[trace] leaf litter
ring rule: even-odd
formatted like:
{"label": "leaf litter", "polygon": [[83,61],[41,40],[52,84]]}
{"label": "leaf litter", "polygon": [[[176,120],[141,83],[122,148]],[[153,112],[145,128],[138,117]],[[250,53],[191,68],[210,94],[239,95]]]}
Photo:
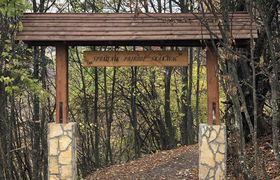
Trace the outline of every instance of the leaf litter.
{"label": "leaf litter", "polygon": [[[89,174],[84,180],[174,180],[178,179],[183,180],[199,180],[198,160],[199,162],[199,149],[198,144],[194,145],[186,146],[170,150],[162,151],[157,153],[151,154],[139,159],[131,161],[127,163],[119,165],[115,165],[108,167],[96,170]],[[262,137],[258,138],[258,142],[261,153],[264,159],[266,168],[270,180],[280,180],[280,169],[277,165],[271,146],[272,142],[272,135]],[[254,147],[252,142],[246,143],[247,159],[253,175],[256,171],[254,160]],[[227,180],[242,180],[243,178],[241,174],[237,174],[238,177],[234,177],[233,167],[231,167],[232,155],[228,153],[227,158]],[[264,179],[260,167],[261,180]]]}

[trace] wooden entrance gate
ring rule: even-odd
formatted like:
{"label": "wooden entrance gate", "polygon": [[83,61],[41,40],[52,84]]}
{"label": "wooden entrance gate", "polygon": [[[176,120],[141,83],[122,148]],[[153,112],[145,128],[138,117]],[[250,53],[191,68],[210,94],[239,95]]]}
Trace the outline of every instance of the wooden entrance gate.
{"label": "wooden entrance gate", "polygon": [[[29,46],[56,46],[56,124],[49,124],[49,178],[58,179],[76,178],[75,174],[76,168],[75,162],[76,154],[75,137],[70,137],[66,134],[75,134],[75,124],[68,123],[68,46],[169,46],[202,47],[207,48],[206,56],[207,74],[207,95],[208,117],[208,124],[202,124],[200,130],[199,138],[200,150],[200,179],[209,179],[212,173],[214,177],[225,178],[226,172],[226,130],[224,125],[220,125],[219,108],[219,92],[218,61],[217,48],[226,41],[230,41],[232,46],[239,47],[249,47],[251,35],[250,16],[245,13],[234,13],[230,15],[228,25],[229,23],[230,34],[222,34],[219,28],[223,28],[223,19],[221,15],[214,16],[210,13],[198,14],[187,14],[183,13],[173,14],[141,14],[136,17],[132,14],[67,13],[56,14],[52,13],[26,13],[22,19],[23,27],[23,31],[17,33],[16,40],[21,40]],[[186,61],[180,61],[176,59],[164,65],[170,66],[183,66],[187,65]],[[97,65],[94,58],[84,61],[88,65]],[[63,141],[63,139],[67,139],[69,143],[62,147],[58,146],[58,142]],[[257,39],[257,34],[254,22],[252,27],[253,31],[252,37]],[[147,64],[137,64],[140,65],[163,65],[157,62],[151,61]],[[209,147],[212,145],[220,149],[213,154]],[[124,60],[122,65],[129,65],[128,59]],[[110,66],[116,65],[116,63],[111,63]],[[170,58],[167,54],[166,58],[170,60]],[[210,139],[207,135],[211,135]],[[70,144],[74,144],[69,148]]]}

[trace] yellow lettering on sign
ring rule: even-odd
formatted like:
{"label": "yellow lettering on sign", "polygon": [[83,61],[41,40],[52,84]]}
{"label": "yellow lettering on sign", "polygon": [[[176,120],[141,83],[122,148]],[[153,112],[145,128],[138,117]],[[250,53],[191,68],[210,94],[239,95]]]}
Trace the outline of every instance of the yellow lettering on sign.
{"label": "yellow lettering on sign", "polygon": [[84,51],[84,67],[110,66],[188,66],[188,51]]}

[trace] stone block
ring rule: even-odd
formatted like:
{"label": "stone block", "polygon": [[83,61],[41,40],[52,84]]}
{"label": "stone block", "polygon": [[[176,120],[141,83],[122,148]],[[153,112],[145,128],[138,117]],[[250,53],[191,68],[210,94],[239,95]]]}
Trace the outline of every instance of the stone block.
{"label": "stone block", "polygon": [[199,179],[205,179],[206,178],[208,174],[210,169],[207,167],[200,164],[199,169],[200,173],[199,171]]}
{"label": "stone block", "polygon": [[49,180],[61,180],[55,175],[50,175]]}
{"label": "stone block", "polygon": [[52,123],[50,125],[49,123],[48,129],[49,127],[48,131],[49,129],[48,138],[51,138],[62,135],[63,133],[62,127],[56,124]]}
{"label": "stone block", "polygon": [[62,152],[60,152],[59,157],[59,163],[62,164],[71,164],[71,161],[73,157],[72,156],[72,148],[70,148],[66,151]]}
{"label": "stone block", "polygon": [[56,157],[50,157],[49,160],[49,170],[51,174],[58,174],[59,173],[57,159]]}
{"label": "stone block", "polygon": [[216,153],[218,149],[218,147],[219,145],[215,143],[210,143],[210,146],[213,154],[217,154]]}
{"label": "stone block", "polygon": [[60,150],[66,150],[72,141],[73,140],[68,137],[69,136],[64,136],[60,138],[59,139],[59,146]]}
{"label": "stone block", "polygon": [[225,180],[226,178],[226,154],[227,150],[226,131],[226,126],[222,124],[220,125],[216,125],[200,124],[199,135],[199,179],[202,180],[207,180],[211,179],[220,180]]}
{"label": "stone block", "polygon": [[213,167],[215,166],[214,155],[210,149],[208,142],[206,137],[204,136],[201,141],[202,141],[200,148],[200,151],[204,153],[200,153],[200,162],[199,160],[200,164],[202,164],[207,165]]}
{"label": "stone block", "polygon": [[225,153],[226,146],[224,145],[226,144],[221,144],[219,147],[219,152],[221,153]]}
{"label": "stone block", "polygon": [[210,142],[216,139],[217,138],[217,134],[215,130],[212,130],[211,133],[209,141]]}
{"label": "stone block", "polygon": [[71,132],[73,127],[71,123],[67,123],[69,124],[63,124],[62,126],[64,131],[70,130]]}
{"label": "stone block", "polygon": [[49,155],[58,155],[58,139],[56,138],[52,139],[49,139]]}
{"label": "stone block", "polygon": [[48,160],[49,165],[48,176],[49,180],[77,180],[76,156],[77,152],[76,137],[77,134],[76,123],[59,124],[52,123],[48,125],[48,151],[49,155]]}
{"label": "stone block", "polygon": [[72,166],[62,166],[61,169],[61,179],[65,179],[71,177],[72,175]]}

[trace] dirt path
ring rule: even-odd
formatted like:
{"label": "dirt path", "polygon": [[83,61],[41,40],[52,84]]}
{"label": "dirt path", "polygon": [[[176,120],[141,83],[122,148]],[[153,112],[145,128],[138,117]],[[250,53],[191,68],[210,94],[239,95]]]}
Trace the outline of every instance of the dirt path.
{"label": "dirt path", "polygon": [[125,164],[112,166],[96,171],[92,173],[87,176],[86,180],[95,180],[97,179],[102,180],[106,179],[113,180],[175,180],[173,179],[187,180],[191,179],[194,180],[198,180],[198,161],[199,157],[198,150],[198,144],[190,146],[186,146],[179,148],[167,151],[162,151],[158,153],[152,154],[134,161]]}
{"label": "dirt path", "polygon": [[[121,165],[116,165],[101,169],[92,173],[87,176],[86,180],[132,180],[174,180],[178,179],[183,180],[198,180],[198,162],[199,158],[198,149],[198,144],[190,146],[186,146],[179,148],[167,151],[162,151],[158,153],[152,154],[134,161]],[[273,151],[271,147],[272,141],[272,134],[267,136],[258,138],[258,142],[261,154],[264,158],[265,164],[269,179],[274,180],[280,180],[280,170],[275,159]],[[232,167],[231,167],[233,159],[233,154],[228,153],[227,166],[227,178],[231,180],[243,180],[240,172],[234,172],[238,176],[233,177]],[[255,174],[254,150],[252,142],[246,143],[246,146],[248,163],[251,168],[251,171]],[[261,172],[261,180],[265,179],[264,178]],[[280,133],[278,138],[280,139]],[[258,171],[262,172],[261,169]]]}

